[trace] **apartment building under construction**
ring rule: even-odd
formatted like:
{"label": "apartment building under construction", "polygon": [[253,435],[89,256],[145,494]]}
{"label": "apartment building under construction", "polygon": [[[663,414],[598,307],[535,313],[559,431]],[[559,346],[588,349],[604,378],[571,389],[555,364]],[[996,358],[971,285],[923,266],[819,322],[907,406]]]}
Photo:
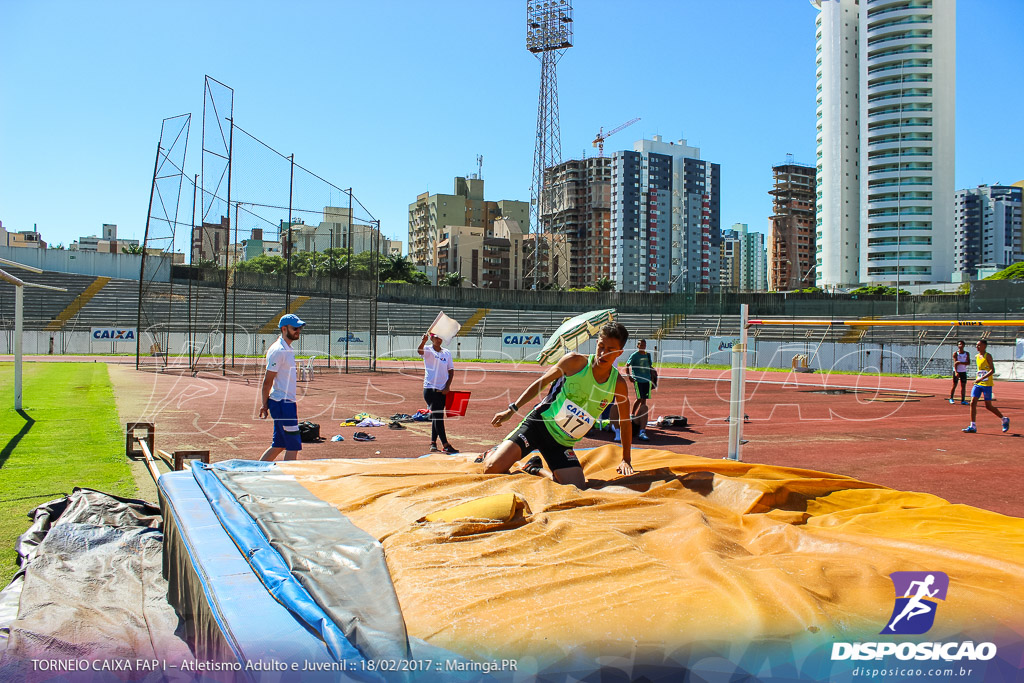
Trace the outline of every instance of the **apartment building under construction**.
{"label": "apartment building under construction", "polygon": [[[612,159],[606,156],[586,159],[566,161],[545,171],[545,185],[551,192],[550,210],[541,214],[541,223],[552,233],[565,236],[571,258],[563,257],[568,263],[568,287],[591,287],[598,279],[610,277],[611,231],[611,181]],[[549,276],[562,270],[553,265],[545,271]],[[557,241],[551,244],[557,250]]]}
{"label": "apartment building under construction", "polygon": [[769,286],[771,290],[782,291],[812,287],[815,282],[814,271],[817,266],[816,261],[815,219],[816,215],[816,168],[812,166],[789,162],[773,166],[774,185],[770,193],[773,197],[773,210],[769,251]]}

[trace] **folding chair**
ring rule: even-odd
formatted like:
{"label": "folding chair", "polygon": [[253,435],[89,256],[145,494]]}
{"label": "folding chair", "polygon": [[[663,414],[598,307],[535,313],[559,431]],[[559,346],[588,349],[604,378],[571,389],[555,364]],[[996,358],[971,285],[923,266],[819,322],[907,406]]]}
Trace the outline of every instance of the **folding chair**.
{"label": "folding chair", "polygon": [[307,381],[312,380],[314,373],[314,361],[317,356],[313,356],[308,358],[305,364],[297,366],[298,378],[299,381]]}

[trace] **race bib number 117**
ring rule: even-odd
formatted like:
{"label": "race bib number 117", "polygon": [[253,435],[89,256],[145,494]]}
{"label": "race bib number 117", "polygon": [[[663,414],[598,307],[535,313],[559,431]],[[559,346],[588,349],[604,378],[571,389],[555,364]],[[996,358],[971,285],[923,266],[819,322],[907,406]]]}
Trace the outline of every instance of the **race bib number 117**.
{"label": "race bib number 117", "polygon": [[593,425],[594,419],[582,408],[578,406],[571,401],[567,399],[555,416],[555,421],[559,429],[568,436],[574,439],[581,439],[589,432]]}

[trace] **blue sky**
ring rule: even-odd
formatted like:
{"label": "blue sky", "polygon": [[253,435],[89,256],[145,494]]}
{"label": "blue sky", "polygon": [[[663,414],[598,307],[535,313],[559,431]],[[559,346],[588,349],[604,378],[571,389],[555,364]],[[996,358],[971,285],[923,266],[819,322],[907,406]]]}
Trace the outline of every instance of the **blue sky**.
{"label": "blue sky", "polygon": [[[193,113],[187,173],[198,173],[204,74],[234,88],[236,124],[341,188],[350,187],[391,237],[407,241],[407,207],[420,192],[451,192],[453,177],[476,171],[476,155],[482,154],[487,199],[529,199],[540,63],[524,48],[525,0],[417,0],[310,2],[38,2],[0,0],[0,30],[4,53],[0,73],[0,220],[9,231],[38,228],[52,245],[99,232],[102,223],[117,223],[120,237],[142,237],[161,119]],[[814,10],[806,0],[575,0],[575,43],[558,66],[563,158],[597,154],[590,144],[596,132],[639,116],[642,120],[608,140],[605,154],[655,134],[701,147],[702,157],[722,165],[722,226],[741,221],[762,232],[769,228],[771,167],[792,153],[797,161],[813,163],[815,151]],[[956,186],[1024,179],[1024,39],[1024,0],[959,0],[958,16]],[[287,198],[287,164],[251,151],[236,159],[236,199]],[[306,193],[307,202],[339,203],[314,188]]]}

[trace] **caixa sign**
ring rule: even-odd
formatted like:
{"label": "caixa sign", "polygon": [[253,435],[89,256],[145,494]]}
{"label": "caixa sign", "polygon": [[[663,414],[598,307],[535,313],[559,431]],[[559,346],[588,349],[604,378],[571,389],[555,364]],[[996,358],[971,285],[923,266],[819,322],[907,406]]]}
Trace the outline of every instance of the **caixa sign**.
{"label": "caixa sign", "polygon": [[104,327],[91,327],[91,337],[93,341],[132,342],[136,342],[136,328]]}
{"label": "caixa sign", "polygon": [[543,346],[543,341],[541,335],[527,334],[507,334],[503,336],[503,344],[510,346]]}

